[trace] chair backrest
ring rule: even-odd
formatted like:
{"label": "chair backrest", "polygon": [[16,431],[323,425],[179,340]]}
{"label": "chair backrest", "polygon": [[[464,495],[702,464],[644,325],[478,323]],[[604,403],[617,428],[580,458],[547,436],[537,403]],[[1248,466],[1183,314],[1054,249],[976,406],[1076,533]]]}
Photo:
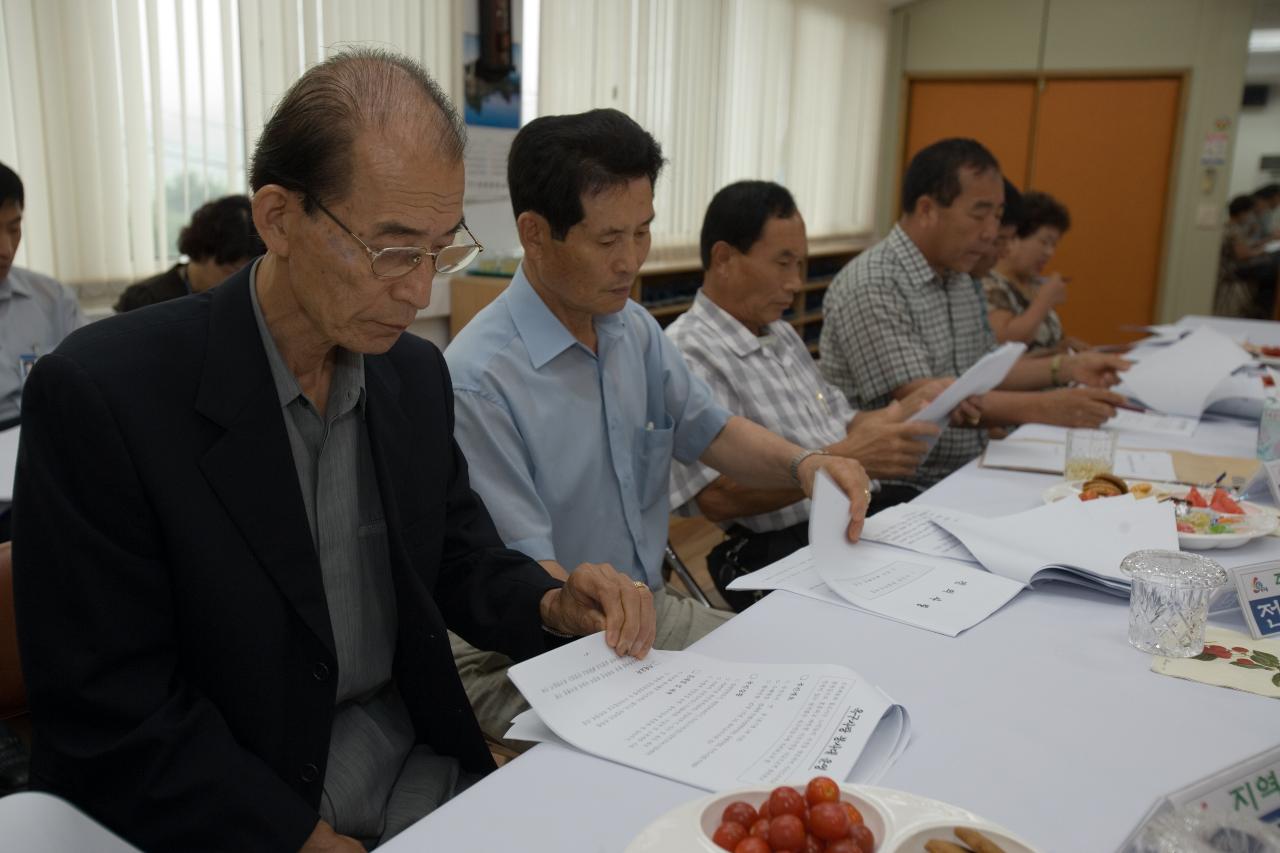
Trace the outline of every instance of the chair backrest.
{"label": "chair backrest", "polygon": [[0,720],[27,713],[27,700],[19,655],[14,605],[11,542],[2,542],[0,546]]}

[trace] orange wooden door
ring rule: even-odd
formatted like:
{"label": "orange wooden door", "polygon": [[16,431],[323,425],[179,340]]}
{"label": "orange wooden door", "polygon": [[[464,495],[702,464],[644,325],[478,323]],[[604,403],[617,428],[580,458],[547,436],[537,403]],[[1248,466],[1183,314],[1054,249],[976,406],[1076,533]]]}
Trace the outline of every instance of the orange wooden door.
{"label": "orange wooden door", "polygon": [[971,137],[983,143],[997,158],[1005,175],[1021,188],[1026,180],[1036,92],[1036,83],[1029,79],[1009,80],[914,80],[910,82],[908,112],[902,173],[913,155],[931,143],[950,137]]}
{"label": "orange wooden door", "polygon": [[1159,281],[1171,163],[1175,146],[1180,99],[1179,77],[1132,79],[1049,79],[1040,96],[1029,185],[1054,196],[1068,206],[1072,224],[1049,268],[1071,278],[1068,301],[1058,308],[1066,333],[1096,344],[1134,339],[1135,335],[1120,331],[1119,325],[1152,323]]}

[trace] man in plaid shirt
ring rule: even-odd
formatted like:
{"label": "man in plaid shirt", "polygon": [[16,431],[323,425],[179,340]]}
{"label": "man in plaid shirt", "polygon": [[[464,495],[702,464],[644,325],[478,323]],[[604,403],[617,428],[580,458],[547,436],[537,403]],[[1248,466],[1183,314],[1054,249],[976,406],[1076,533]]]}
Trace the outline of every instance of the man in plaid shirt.
{"label": "man in plaid shirt", "polygon": [[[986,303],[968,274],[995,242],[1003,204],[1003,182],[997,161],[980,143],[969,139],[945,139],[922,150],[912,160],[903,181],[902,218],[885,239],[850,262],[827,289],[820,343],[820,369],[825,377],[863,407],[881,406],[908,396],[937,377],[958,376],[997,345],[986,318]],[[922,489],[937,482],[983,452],[985,438],[982,428],[1036,422],[1072,427],[1097,427],[1112,417],[1124,398],[1106,390],[1130,364],[1119,356],[1088,352],[1041,358],[1023,356],[999,388],[970,403],[964,410],[968,428],[946,430],[915,476],[903,481]]]}
{"label": "man in plaid shirt", "polygon": [[[931,423],[906,421],[944,388],[945,381],[927,383],[907,399],[876,411],[855,411],[841,391],[824,380],[800,335],[782,316],[804,284],[807,252],[805,224],[789,191],[776,183],[743,180],[722,189],[710,203],[702,225],[701,248],[704,280],[692,307],[665,330],[693,372],[707,382],[718,404],[794,442],[858,460],[872,477],[907,477],[914,473],[940,429]],[[712,575],[725,598],[739,610],[757,596],[724,589],[735,576],[779,559],[807,543],[808,501],[798,489],[750,489],[696,460],[689,464],[674,462],[671,471],[671,505],[687,515],[699,511],[716,523],[733,521],[728,538],[708,557]],[[889,486],[872,498],[872,511],[915,496],[914,490]]]}

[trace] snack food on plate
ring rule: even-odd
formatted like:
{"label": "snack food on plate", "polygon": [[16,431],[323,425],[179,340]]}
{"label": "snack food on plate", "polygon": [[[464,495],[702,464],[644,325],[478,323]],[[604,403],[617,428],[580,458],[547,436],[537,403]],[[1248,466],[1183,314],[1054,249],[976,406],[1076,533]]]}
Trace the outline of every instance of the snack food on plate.
{"label": "snack food on plate", "polygon": [[1003,853],[1003,849],[977,830],[966,827],[955,827],[954,834],[963,842],[965,846],[943,840],[931,840],[924,845],[924,849],[929,853]]}
{"label": "snack food on plate", "polygon": [[1083,483],[1080,495],[1081,500],[1092,500],[1097,498],[1118,496],[1129,492],[1129,488],[1123,479],[1110,474],[1099,474]]}

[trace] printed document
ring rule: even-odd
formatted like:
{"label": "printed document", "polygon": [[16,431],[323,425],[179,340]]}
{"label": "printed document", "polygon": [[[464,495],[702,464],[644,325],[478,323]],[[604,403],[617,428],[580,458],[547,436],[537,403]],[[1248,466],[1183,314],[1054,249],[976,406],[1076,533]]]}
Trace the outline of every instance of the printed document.
{"label": "printed document", "polygon": [[1122,389],[1148,406],[1162,413],[1198,418],[1207,406],[1210,396],[1223,380],[1243,365],[1252,361],[1252,356],[1229,337],[1209,327],[1200,327],[1176,343],[1144,354],[1122,377]]}
{"label": "printed document", "polygon": [[810,547],[818,574],[834,592],[863,610],[953,637],[991,615],[1019,592],[1021,584],[976,570],[973,564],[936,556],[929,556],[871,542],[850,543],[845,535],[850,499],[821,471],[815,481],[810,518]]}
{"label": "printed document", "polygon": [[687,652],[653,651],[643,660],[617,656],[597,633],[511,667],[509,674],[537,717],[519,716],[509,735],[545,740],[548,733],[580,750],[663,777],[712,791],[748,786],[773,787],[821,775],[867,783],[875,782],[903,751],[910,736],[906,711],[848,667],[829,664],[735,663]]}
{"label": "printed document", "polygon": [[910,420],[931,422],[944,427],[951,412],[969,396],[985,394],[1001,384],[1010,370],[1027,349],[1022,343],[1007,343],[985,355],[940,393],[933,401]]}

